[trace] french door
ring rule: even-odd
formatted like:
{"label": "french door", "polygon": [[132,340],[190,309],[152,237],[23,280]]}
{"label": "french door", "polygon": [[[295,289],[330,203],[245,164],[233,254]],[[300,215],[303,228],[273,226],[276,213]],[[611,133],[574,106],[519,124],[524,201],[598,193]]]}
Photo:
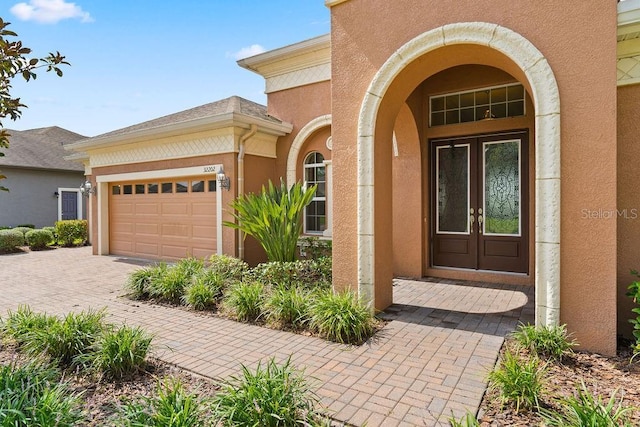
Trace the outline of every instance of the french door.
{"label": "french door", "polygon": [[528,136],[525,131],[484,136],[434,140],[430,141],[432,179],[431,186],[432,216],[431,220],[432,264],[436,266],[524,273],[528,273]]}

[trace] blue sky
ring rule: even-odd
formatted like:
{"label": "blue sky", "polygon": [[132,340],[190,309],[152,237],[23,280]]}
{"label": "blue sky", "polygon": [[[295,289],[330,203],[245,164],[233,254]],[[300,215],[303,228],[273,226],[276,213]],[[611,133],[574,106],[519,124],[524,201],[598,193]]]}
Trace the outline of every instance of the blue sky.
{"label": "blue sky", "polygon": [[4,127],[20,130],[56,125],[88,136],[92,136],[234,95],[265,103],[264,80],[259,76],[236,65],[236,61],[242,53],[273,49],[329,32],[329,11],[322,0],[184,0],[180,1],[148,0],[3,0],[0,7],[0,16],[12,24],[9,28],[16,32],[25,45],[33,49],[34,56],[44,56],[51,51],[60,51],[73,66],[64,68],[64,78],[41,73],[35,82],[24,83],[16,78],[12,92],[28,105],[19,121],[3,121]]}

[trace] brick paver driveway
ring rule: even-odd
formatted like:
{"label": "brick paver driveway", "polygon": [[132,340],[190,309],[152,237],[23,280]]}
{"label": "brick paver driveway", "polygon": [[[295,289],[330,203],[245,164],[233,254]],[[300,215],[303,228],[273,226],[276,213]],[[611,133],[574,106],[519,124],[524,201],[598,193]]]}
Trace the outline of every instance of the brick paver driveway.
{"label": "brick paver driveway", "polygon": [[22,304],[28,304],[35,310],[58,314],[92,308],[106,307],[111,321],[140,325],[155,334],[156,355],[163,360],[212,378],[222,378],[238,372],[240,362],[251,367],[268,356],[283,360],[292,355],[293,363],[314,378],[319,396],[336,419],[354,425],[382,426],[409,425],[447,425],[447,417],[453,414],[459,417],[467,411],[476,412],[486,386],[485,376],[494,363],[505,335],[514,328],[519,320],[530,321],[532,316],[532,288],[449,281],[422,281],[396,280],[394,288],[394,304],[385,315],[390,321],[379,335],[363,346],[352,347],[331,343],[315,338],[248,325],[178,309],[139,303],[122,298],[122,286],[128,274],[140,266],[133,261],[117,257],[90,256],[90,248],[72,248],[22,254],[0,256],[0,316]]}

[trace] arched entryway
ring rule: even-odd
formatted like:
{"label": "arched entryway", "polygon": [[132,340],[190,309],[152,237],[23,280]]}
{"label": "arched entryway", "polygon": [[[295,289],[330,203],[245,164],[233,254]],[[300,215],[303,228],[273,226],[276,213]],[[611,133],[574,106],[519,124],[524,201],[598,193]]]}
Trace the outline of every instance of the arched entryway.
{"label": "arched entryway", "polygon": [[542,54],[532,43],[513,31],[495,24],[472,22],[447,25],[424,33],[405,44],[390,57],[375,75],[367,91],[360,110],[357,143],[358,165],[357,173],[358,213],[358,288],[361,298],[380,309],[391,303],[392,260],[385,249],[392,236],[390,227],[392,199],[391,168],[388,156],[390,150],[395,120],[406,99],[419,83],[437,72],[465,64],[477,64],[498,67],[511,75],[524,85],[532,100],[534,109],[535,181],[532,190],[535,202],[534,269],[536,303],[536,323],[541,324],[558,324],[560,312],[560,108],[557,84],[551,68]]}

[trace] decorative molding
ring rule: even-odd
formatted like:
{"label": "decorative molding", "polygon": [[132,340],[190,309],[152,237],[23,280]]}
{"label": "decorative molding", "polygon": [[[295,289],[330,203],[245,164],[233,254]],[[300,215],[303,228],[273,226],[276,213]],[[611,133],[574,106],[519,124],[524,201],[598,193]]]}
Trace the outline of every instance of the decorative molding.
{"label": "decorative molding", "polygon": [[350,0],[325,0],[325,6],[330,8],[339,4],[346,2]]}
{"label": "decorative molding", "polygon": [[327,63],[293,71],[271,77],[265,78],[265,93],[270,93],[283,90],[329,80],[331,79],[331,65],[328,61]]}
{"label": "decorative molding", "polygon": [[232,133],[224,135],[219,135],[196,139],[192,139],[184,141],[175,141],[159,144],[128,147],[121,150],[91,153],[90,159],[91,167],[98,167],[132,163],[136,163],[180,158],[193,157],[205,155],[227,153],[234,151],[234,139]]}
{"label": "decorative molding", "polygon": [[633,56],[618,58],[617,63],[617,82],[618,86],[640,83],[640,54]]}
{"label": "decorative molding", "polygon": [[332,115],[324,115],[315,118],[306,124],[298,133],[294,139],[290,148],[287,160],[287,185],[290,187],[294,185],[296,181],[297,167],[297,162],[301,148],[309,137],[318,130],[324,127],[331,126]]}
{"label": "decorative molding", "polygon": [[266,93],[273,92],[323,81],[331,80],[331,52],[330,35],[326,34],[291,45],[280,48],[247,58],[238,61],[238,65],[254,72],[265,78]]}
{"label": "decorative molding", "polygon": [[277,137],[266,136],[262,134],[258,133],[258,134],[248,139],[245,144],[245,153],[250,155],[261,156],[259,157],[277,158],[276,149]]}
{"label": "decorative molding", "polygon": [[[467,44],[488,46],[509,58],[523,71],[531,87],[535,111],[536,180],[535,207],[535,297],[536,325],[558,325],[560,317],[560,157],[560,102],[558,86],[551,67],[540,51],[528,40],[514,31],[496,24],[477,22],[468,22],[445,25],[422,34],[405,44],[388,59],[377,72],[366,91],[359,114],[357,145],[357,230],[358,288],[360,297],[373,309],[375,301],[375,237],[374,228],[375,202],[375,174],[374,169],[375,127],[379,107],[388,89],[403,69],[419,58],[446,45]],[[555,206],[547,210],[546,206]]]}

